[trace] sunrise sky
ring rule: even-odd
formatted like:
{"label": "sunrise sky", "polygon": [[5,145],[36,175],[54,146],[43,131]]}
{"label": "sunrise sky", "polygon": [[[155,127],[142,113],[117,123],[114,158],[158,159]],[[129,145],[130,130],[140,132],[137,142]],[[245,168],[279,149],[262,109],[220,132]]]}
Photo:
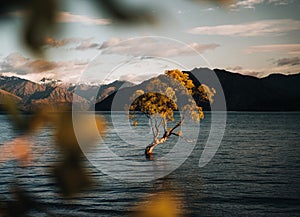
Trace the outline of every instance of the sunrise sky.
{"label": "sunrise sky", "polygon": [[[107,15],[98,10],[91,1],[79,0],[67,0],[61,7],[57,21],[61,31],[59,35],[49,35],[46,48],[47,60],[37,60],[22,46],[21,41],[23,17],[22,11],[16,11],[10,14],[9,19],[1,20],[0,25],[1,31],[0,74],[10,76],[14,75],[36,81],[44,77],[60,79],[67,82],[76,82],[88,68],[88,64],[93,60],[97,68],[95,76],[86,76],[99,82],[123,79],[139,82],[158,73],[162,73],[164,69],[175,67],[185,69],[191,69],[195,67],[203,67],[220,68],[235,72],[261,77],[274,73],[294,74],[300,72],[300,0],[247,0],[233,1],[225,6],[189,0],[155,0],[151,1],[141,0],[122,1],[130,7],[143,8],[147,9],[157,20],[153,25],[146,24],[123,26],[109,19]],[[108,76],[109,72],[114,69],[114,73]]]}

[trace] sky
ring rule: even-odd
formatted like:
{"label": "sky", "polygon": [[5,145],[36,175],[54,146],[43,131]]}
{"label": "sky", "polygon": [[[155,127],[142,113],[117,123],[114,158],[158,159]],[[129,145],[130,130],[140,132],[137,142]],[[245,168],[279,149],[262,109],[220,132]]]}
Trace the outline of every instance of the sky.
{"label": "sky", "polygon": [[45,50],[47,58],[41,59],[34,57],[21,43],[22,28],[24,23],[24,18],[21,11],[10,12],[9,19],[0,21],[1,34],[0,65],[0,74],[8,76],[17,76],[38,82],[43,77],[59,79],[65,82],[84,82],[107,83],[117,79],[128,80],[136,83],[161,73],[168,69],[178,68],[182,70],[189,70],[202,67],[217,68],[252,76],[265,77],[272,73],[293,74],[300,73],[300,0],[247,0],[231,1],[226,5],[215,4],[198,0],[154,0],[150,1],[142,0],[125,0],[121,1],[129,8],[145,8],[157,21],[153,24],[121,25],[96,8],[92,1],[82,0],[65,0],[60,9],[56,22],[60,30],[59,34],[47,36]]}

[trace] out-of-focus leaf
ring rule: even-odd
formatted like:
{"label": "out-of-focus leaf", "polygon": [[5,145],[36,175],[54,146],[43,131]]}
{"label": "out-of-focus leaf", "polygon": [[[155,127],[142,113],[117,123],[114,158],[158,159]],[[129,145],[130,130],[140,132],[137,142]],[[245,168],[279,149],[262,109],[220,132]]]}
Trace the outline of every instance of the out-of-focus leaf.
{"label": "out-of-focus leaf", "polygon": [[57,14],[57,5],[56,0],[31,0],[28,9],[27,19],[25,29],[24,36],[25,42],[34,53],[40,55],[42,54],[42,46],[44,45],[46,36],[49,34],[49,31],[53,30]]}
{"label": "out-of-focus leaf", "polygon": [[[85,114],[74,116],[73,117],[71,112],[63,113],[58,115],[58,119],[56,123],[55,129],[56,131],[55,135],[56,143],[62,150],[66,150],[77,153],[81,153],[80,146],[79,146],[77,138],[79,139],[80,145],[84,145],[86,147],[90,146],[96,142],[99,135],[104,136],[106,125],[104,119],[97,117],[92,116],[94,115]],[[73,120],[76,124],[76,136],[74,130]]]}
{"label": "out-of-focus leaf", "polygon": [[141,203],[134,209],[134,213],[133,217],[179,217],[183,216],[182,203],[178,198],[171,193],[167,192],[162,192],[151,195],[151,196]]}
{"label": "out-of-focus leaf", "polygon": [[80,114],[82,115],[77,115],[73,117],[73,121],[77,122],[76,123],[76,134],[77,138],[80,142],[80,144],[89,147],[97,142],[97,139],[99,135],[102,137],[105,135],[106,129],[106,123],[103,118],[89,114]]}
{"label": "out-of-focus leaf", "polygon": [[36,108],[38,109],[32,111],[32,114],[28,115],[22,115],[20,111],[20,109],[17,104],[14,100],[8,97],[3,97],[1,102],[2,106],[9,116],[14,126],[14,131],[15,129],[18,133],[22,135],[27,134],[32,134],[34,133],[40,128],[46,124],[52,121],[52,117],[54,116],[49,113],[54,112],[54,110],[48,107],[44,107]]}
{"label": "out-of-focus leaf", "polygon": [[[26,24],[24,30],[24,36],[23,38],[26,45],[32,50],[34,54],[43,55],[43,45],[45,45],[46,37],[50,32],[52,33],[55,26],[55,22],[57,15],[58,4],[57,0],[2,0],[0,3],[0,16],[9,12],[19,10],[25,11],[27,12],[25,16]],[[152,14],[150,8],[140,8],[129,7],[128,2],[126,5],[123,1],[111,0],[94,0],[104,12],[106,12],[114,19],[120,22],[123,22],[127,24],[135,24],[138,22],[148,23],[152,24],[157,23],[157,17]],[[229,6],[237,1],[235,0],[188,0],[201,3],[215,3],[222,6]],[[6,18],[3,15],[0,19]],[[88,3],[93,1],[87,1]]]}
{"label": "out-of-focus leaf", "polygon": [[143,8],[135,9],[136,10],[129,9],[124,7],[123,2],[119,1],[111,0],[97,0],[98,4],[102,10],[104,8],[104,12],[108,12],[114,19],[121,22],[132,23],[142,22],[151,23],[151,24],[156,22],[156,21],[155,17],[151,15],[151,14],[147,9]]}
{"label": "out-of-focus leaf", "polygon": [[25,128],[25,123],[24,123],[20,114],[19,109],[16,102],[12,99],[8,97],[2,97],[2,101],[1,103],[4,109],[10,116],[11,119],[14,125],[17,130],[21,130]]}
{"label": "out-of-focus leaf", "polygon": [[14,10],[22,8],[30,3],[31,0],[1,0],[0,3],[0,15],[4,15],[8,13],[9,12],[14,11]]}
{"label": "out-of-focus leaf", "polygon": [[77,158],[75,154],[70,154],[67,158],[66,155],[64,160],[60,163],[54,166],[53,170],[53,174],[58,186],[64,196],[69,197],[79,193],[83,190],[86,189],[91,186],[93,182],[92,182],[90,174],[84,169],[84,165],[82,164],[81,160]]}
{"label": "out-of-focus leaf", "polygon": [[72,119],[72,113],[68,112],[64,113],[62,113],[58,114],[56,122],[54,122],[55,126],[55,143],[62,151],[68,153],[68,152],[77,153],[81,153],[80,147],[79,147],[76,136],[74,131]]}
{"label": "out-of-focus leaf", "polygon": [[27,137],[25,136],[21,136],[5,144],[0,146],[0,162],[4,162],[8,160],[17,160],[20,164],[22,166],[26,166],[31,163],[32,159],[32,144],[31,140]]}
{"label": "out-of-focus leaf", "polygon": [[48,124],[52,123],[55,115],[55,110],[52,109],[48,107],[41,107],[36,110],[29,116],[28,117],[28,132],[29,134],[33,134],[34,133],[47,124]]}
{"label": "out-of-focus leaf", "polygon": [[34,197],[22,188],[20,187],[16,184],[14,184],[11,190],[12,195],[14,200],[2,202],[0,205],[0,216],[11,217],[21,217],[28,216],[28,212],[33,211],[31,210],[39,211],[39,213],[43,213],[49,216],[53,216],[45,209],[44,209],[43,205],[39,203],[37,198]]}
{"label": "out-of-focus leaf", "polygon": [[[53,171],[53,175],[64,196],[72,196],[91,186],[92,181],[88,172],[85,168],[85,162],[83,161],[84,157],[80,146],[78,142],[77,137],[80,141],[80,144],[88,147],[96,142],[99,135],[103,135],[106,127],[104,120],[98,117],[95,120],[93,115],[84,114],[71,116],[73,115],[71,112],[59,113],[56,118],[55,125],[55,142],[61,151],[61,163],[55,165]],[[75,132],[73,121],[76,123],[76,133]]]}

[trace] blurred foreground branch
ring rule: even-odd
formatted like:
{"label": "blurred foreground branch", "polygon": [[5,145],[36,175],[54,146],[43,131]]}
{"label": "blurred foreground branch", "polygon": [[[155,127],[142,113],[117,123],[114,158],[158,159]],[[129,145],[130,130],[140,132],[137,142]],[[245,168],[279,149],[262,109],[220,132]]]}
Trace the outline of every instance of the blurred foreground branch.
{"label": "blurred foreground branch", "polygon": [[[25,11],[24,16],[25,19],[23,35],[23,41],[35,55],[44,56],[43,46],[45,45],[47,35],[55,33],[57,30],[56,25],[56,21],[59,14],[61,1],[53,0],[0,0],[0,19],[7,18],[8,13],[19,11]],[[140,23],[152,24],[157,22],[157,17],[152,14],[149,8],[136,8],[128,7],[128,3],[124,3],[124,1],[110,0],[91,0],[85,2],[91,3],[95,3],[98,7],[100,11],[102,11],[110,17],[113,21],[121,22],[126,25]],[[218,5],[227,6],[233,3],[235,0],[184,0],[187,1],[193,1],[199,3],[217,3]]]}

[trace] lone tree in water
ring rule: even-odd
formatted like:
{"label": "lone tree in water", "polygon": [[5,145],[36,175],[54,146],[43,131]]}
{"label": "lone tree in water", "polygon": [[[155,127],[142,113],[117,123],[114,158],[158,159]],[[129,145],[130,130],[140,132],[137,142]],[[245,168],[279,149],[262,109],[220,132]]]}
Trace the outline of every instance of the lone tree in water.
{"label": "lone tree in water", "polygon": [[[153,136],[153,141],[145,148],[145,154],[148,156],[152,154],[154,148],[159,144],[166,142],[171,135],[181,137],[181,131],[179,130],[180,126],[184,124],[185,120],[189,118],[197,122],[204,118],[204,114],[201,106],[198,106],[203,102],[208,102],[212,103],[215,92],[215,89],[202,84],[196,88],[188,74],[176,69],[174,70],[167,70],[164,74],[150,80],[147,84],[145,88],[146,91],[142,90],[138,90],[132,95],[131,100],[133,101],[129,108],[129,117],[132,121],[132,126],[137,126],[136,115],[138,113],[142,113],[149,119]],[[174,122],[174,111],[181,111],[181,120],[178,122]],[[197,99],[198,103],[196,103],[194,99]]]}

